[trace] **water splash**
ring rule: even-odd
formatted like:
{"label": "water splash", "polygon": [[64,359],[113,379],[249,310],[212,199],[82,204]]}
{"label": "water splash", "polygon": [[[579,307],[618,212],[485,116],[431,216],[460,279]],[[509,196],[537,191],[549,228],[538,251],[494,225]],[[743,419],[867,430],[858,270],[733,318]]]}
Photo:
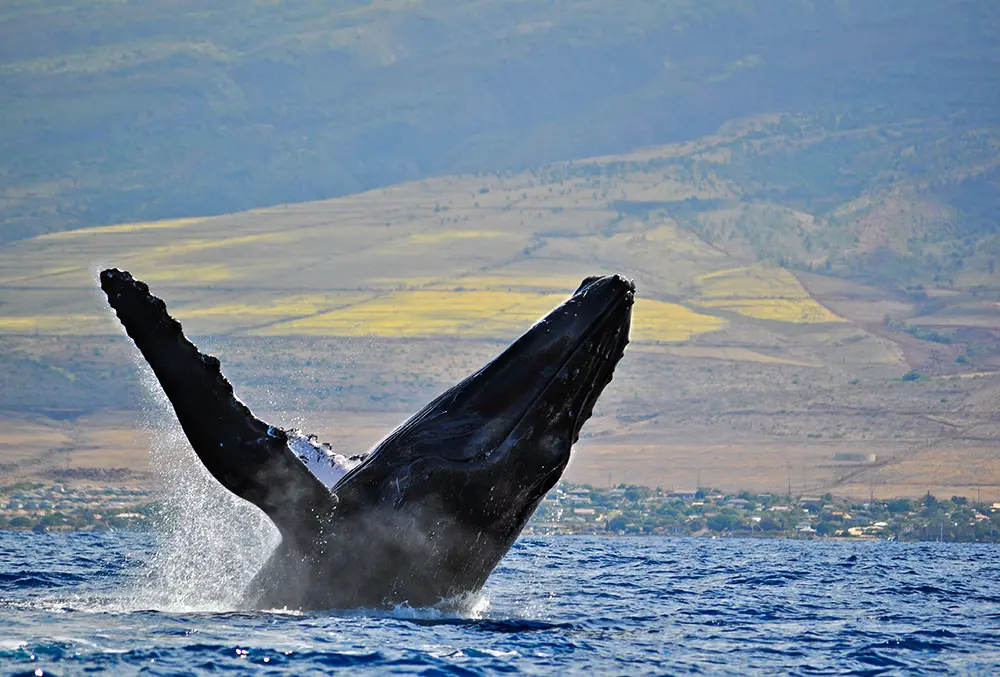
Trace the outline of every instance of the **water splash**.
{"label": "water splash", "polygon": [[131,607],[172,611],[224,611],[240,608],[245,587],[280,541],[277,530],[260,510],[229,492],[212,477],[191,448],[161,387],[146,362],[136,353],[134,360],[146,393],[140,424],[149,439],[151,469],[156,479],[156,493],[160,507],[156,516],[157,548],[133,581],[128,595]]}
{"label": "water splash", "polygon": [[481,591],[461,593],[443,600],[431,607],[412,607],[405,603],[395,605],[391,610],[376,614],[390,617],[411,620],[446,620],[450,619],[465,620],[479,620],[483,619],[491,604],[490,596]]}

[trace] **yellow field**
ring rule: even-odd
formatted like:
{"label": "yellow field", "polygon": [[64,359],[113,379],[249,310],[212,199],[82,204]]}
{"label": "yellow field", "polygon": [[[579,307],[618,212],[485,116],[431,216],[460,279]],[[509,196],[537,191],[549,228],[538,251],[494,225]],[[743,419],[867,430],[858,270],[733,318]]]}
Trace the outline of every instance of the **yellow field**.
{"label": "yellow field", "polygon": [[[667,218],[625,224],[624,230],[607,236],[596,229],[615,216],[585,182],[542,188],[526,175],[475,199],[484,206],[463,205],[466,195],[479,195],[483,178],[434,180],[300,207],[286,206],[253,212],[253,218],[210,217],[112,225],[43,236],[21,245],[37,264],[26,267],[14,248],[0,262],[0,284],[38,287],[7,301],[0,334],[104,334],[116,328],[113,317],[96,298],[94,274],[105,263],[129,269],[171,304],[171,312],[197,332],[346,336],[513,338],[567,298],[588,272],[622,270],[641,281],[633,318],[632,339],[640,343],[680,344],[709,332],[742,332],[744,324],[717,316],[716,311],[734,312],[746,317],[795,323],[835,322],[841,319],[816,302],[787,270],[755,264],[713,271],[727,255],[711,248]],[[692,186],[661,175],[640,175],[635,186],[685,196]],[[296,252],[294,256],[274,257],[276,246]],[[543,256],[522,253],[529,246],[542,246]],[[439,201],[448,208],[446,217],[433,210]],[[444,225],[443,220],[462,220],[462,226]],[[674,301],[653,300],[651,294]]]}
{"label": "yellow field", "polygon": [[260,233],[226,238],[194,239],[157,246],[134,255],[131,259],[140,261],[147,264],[155,260],[178,255],[187,255],[211,249],[234,247],[250,244],[273,244],[292,240],[292,236],[286,233],[278,232],[276,233]]}
{"label": "yellow field", "polygon": [[372,298],[375,294],[360,292],[339,292],[330,294],[285,296],[267,300],[242,302],[187,308],[178,314],[184,318],[198,318],[221,319],[241,317],[254,322],[265,322],[329,312],[331,308],[358,303]]}
{"label": "yellow field", "polygon": [[715,308],[732,311],[751,318],[794,323],[814,323],[847,322],[812,299],[729,299],[725,300],[699,301],[697,305],[708,308]]}
{"label": "yellow field", "polygon": [[[332,335],[349,336],[374,335],[389,337],[423,337],[449,335],[478,338],[511,337],[525,330],[568,297],[566,293],[533,293],[513,291],[481,290],[446,291],[423,290],[419,291],[396,291],[328,312],[318,312],[307,317],[278,323],[254,332],[266,335]],[[698,334],[720,330],[726,326],[726,320],[695,312],[681,305],[639,298],[634,311],[632,337],[634,341],[683,342]],[[274,304],[272,312],[290,315],[282,304]],[[267,315],[268,309],[258,308],[253,311],[259,316]],[[194,313],[208,314],[222,309],[203,309]]]}
{"label": "yellow field", "polygon": [[94,314],[15,316],[0,316],[0,334],[13,334],[28,335],[32,334],[55,335],[82,335],[102,333],[106,333],[109,326],[109,320],[95,312]]}
{"label": "yellow field", "polygon": [[500,271],[494,274],[484,275],[459,275],[445,278],[439,277],[409,277],[405,278],[385,277],[371,279],[368,284],[375,289],[421,289],[439,291],[522,291],[562,293],[567,297],[578,287],[583,278],[580,276],[519,274]]}
{"label": "yellow field", "polygon": [[689,340],[696,335],[721,330],[728,324],[725,320],[714,316],[697,313],[682,305],[641,298],[636,300],[631,333],[632,340],[640,342],[648,341],[671,342],[680,342]]}
{"label": "yellow field", "polygon": [[[257,333],[267,334],[360,336],[369,334],[390,337],[410,337],[456,335],[479,337],[492,335],[493,324],[486,321],[497,320],[509,329],[501,335],[510,335],[509,327],[523,324],[525,318],[537,319],[565,298],[564,294],[531,294],[511,292],[487,291],[452,292],[444,291],[400,291],[390,293],[337,310],[274,325]],[[485,334],[483,326],[491,326]]]}
{"label": "yellow field", "polygon": [[206,218],[190,218],[172,219],[156,221],[131,223],[87,228],[46,234],[38,237],[39,240],[61,240],[84,237],[96,234],[118,234],[152,230],[181,228],[202,222]]}
{"label": "yellow field", "polygon": [[718,299],[722,298],[741,299],[769,298],[792,299],[809,298],[809,294],[792,274],[785,269],[758,265],[752,265],[743,267],[728,269],[700,276],[695,281],[700,287],[700,296],[705,299]]}
{"label": "yellow field", "polygon": [[530,276],[478,275],[454,278],[446,281],[437,282],[429,287],[433,289],[490,290],[550,290],[561,293],[567,298],[580,284],[583,278],[564,276]]}
{"label": "yellow field", "polygon": [[794,323],[825,323],[846,321],[814,300],[791,273],[781,268],[753,265],[724,270],[698,277],[696,281],[700,288],[700,299],[693,302],[700,307],[732,311],[751,318]]}
{"label": "yellow field", "polygon": [[[230,331],[246,329],[261,335],[297,335],[413,337],[458,336],[473,338],[515,337],[569,297],[569,292],[521,291],[513,288],[471,289],[465,287],[469,280],[454,281],[456,289],[428,289],[416,291],[345,291],[322,294],[272,295],[267,298],[206,305],[184,305],[171,311],[183,322],[196,320],[203,331]],[[684,342],[699,334],[721,330],[727,326],[726,320],[694,311],[680,304],[639,298],[633,311],[632,340],[640,342]],[[115,325],[111,316],[96,309],[93,314],[40,315],[0,317],[0,333],[23,334],[75,335],[105,333]],[[472,285],[503,287],[518,281],[504,278],[469,278]],[[555,281],[533,280],[531,285],[576,288]]]}
{"label": "yellow field", "polygon": [[158,265],[149,269],[148,273],[144,275],[144,281],[153,284],[160,282],[182,281],[188,284],[209,284],[233,278],[233,272],[228,266],[221,264],[207,264],[205,265]]}
{"label": "yellow field", "polygon": [[413,244],[439,244],[451,240],[490,238],[506,237],[504,233],[492,231],[476,231],[467,230],[463,231],[443,231],[431,233],[420,233],[410,236],[409,242]]}
{"label": "yellow field", "polygon": [[643,239],[645,244],[661,248],[668,248],[673,255],[695,255],[704,254],[705,245],[688,234],[682,234],[674,224],[666,224],[648,230],[643,233]]}
{"label": "yellow field", "polygon": [[19,274],[13,277],[0,278],[0,285],[12,285],[24,283],[40,277],[55,276],[67,273],[79,271],[82,269],[78,266],[62,266],[57,268],[45,268],[41,270],[32,270],[26,274]]}

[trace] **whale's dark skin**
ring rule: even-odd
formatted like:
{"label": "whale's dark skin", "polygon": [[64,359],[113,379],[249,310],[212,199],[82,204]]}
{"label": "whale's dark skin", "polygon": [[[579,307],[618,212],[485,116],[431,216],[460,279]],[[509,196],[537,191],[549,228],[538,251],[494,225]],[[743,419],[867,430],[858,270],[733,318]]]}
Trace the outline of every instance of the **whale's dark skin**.
{"label": "whale's dark skin", "polygon": [[278,528],[283,540],[247,589],[248,608],[370,608],[406,603],[419,607],[480,589],[569,461],[570,451],[627,345],[635,285],[620,276],[588,277],[573,296],[528,331],[488,365],[445,392],[392,433],[331,489],[321,482],[288,446],[288,432],[258,420],[233,394],[216,358],[201,354],[166,311],[165,304],[128,273],[112,269],[101,272],[100,283],[124,327],[154,371],[197,455],[215,478],[229,490],[262,509]]}

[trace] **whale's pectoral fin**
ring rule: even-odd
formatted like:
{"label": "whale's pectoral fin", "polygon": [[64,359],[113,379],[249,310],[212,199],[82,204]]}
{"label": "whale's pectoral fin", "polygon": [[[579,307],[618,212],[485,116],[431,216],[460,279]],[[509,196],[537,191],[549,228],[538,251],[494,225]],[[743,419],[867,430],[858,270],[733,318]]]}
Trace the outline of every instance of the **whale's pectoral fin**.
{"label": "whale's pectoral fin", "polygon": [[273,521],[285,537],[294,539],[296,533],[310,532],[309,523],[332,513],[335,499],[328,490],[306,467],[288,447],[285,431],[262,422],[233,394],[233,388],[221,373],[219,361],[213,356],[202,354],[184,335],[180,324],[168,314],[164,302],[149,293],[147,285],[123,271],[108,269],[100,274],[101,286],[127,332],[148,362],[172,405],[193,448],[210,473],[229,490],[261,508]]}

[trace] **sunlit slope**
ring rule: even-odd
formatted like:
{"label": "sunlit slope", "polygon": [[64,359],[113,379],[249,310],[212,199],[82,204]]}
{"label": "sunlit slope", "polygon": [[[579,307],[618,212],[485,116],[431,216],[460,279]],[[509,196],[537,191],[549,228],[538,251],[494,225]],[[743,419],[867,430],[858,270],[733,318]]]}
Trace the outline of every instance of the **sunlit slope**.
{"label": "sunlit slope", "polygon": [[[451,177],[406,184],[329,201],[297,204],[210,218],[107,226],[21,241],[0,250],[0,416],[52,416],[73,455],[95,446],[79,429],[131,430],[134,423],[78,418],[131,410],[145,397],[135,375],[134,353],[97,286],[99,269],[116,265],[147,281],[202,349],[218,355],[237,390],[267,420],[328,434],[337,447],[358,451],[434,396],[474,371],[594,273],[620,272],[635,279],[638,289],[630,348],[589,424],[568,477],[587,482],[627,481],[688,488],[703,480],[732,489],[784,490],[791,466],[811,492],[858,483],[835,455],[862,452],[921,466],[904,477],[885,464],[869,479],[914,495],[928,490],[923,458],[931,441],[936,459],[956,450],[949,436],[994,414],[970,414],[969,396],[992,387],[987,368],[974,366],[981,377],[901,379],[914,366],[891,336],[879,335],[883,315],[904,313],[906,302],[871,288],[760,261],[724,237],[711,238],[684,220],[693,207],[723,208],[739,199],[738,188],[717,175],[663,166],[654,171],[637,161],[642,154],[718,154],[710,138],[700,149],[665,147],[618,158],[509,175]],[[52,466],[48,440],[31,455],[11,461],[25,477]],[[957,466],[938,480],[949,488],[969,481],[967,469]],[[939,363],[956,364],[952,346],[932,342]],[[373,431],[360,443],[357,430]]]}
{"label": "sunlit slope", "polygon": [[846,321],[815,301],[791,273],[781,268],[755,265],[725,270],[701,276],[697,279],[701,292],[696,304],[703,307],[728,310],[753,318],[783,322],[804,323],[821,323]]}
{"label": "sunlit slope", "polygon": [[[805,336],[796,325],[818,325],[834,331],[844,321],[817,303],[789,272],[732,258],[664,217],[629,218],[610,207],[615,200],[636,192],[673,198],[726,196],[728,188],[721,182],[698,188],[663,176],[637,172],[626,182],[520,174],[503,177],[460,177],[413,183],[338,199],[207,218],[118,225],[64,232],[17,243],[0,251],[0,334],[94,335],[118,331],[97,289],[97,272],[104,266],[121,267],[149,283],[184,323],[197,333],[237,336],[378,336],[390,338],[458,337],[510,340],[567,297],[587,274],[621,272],[636,279],[639,289],[632,335],[637,346],[681,346],[698,341],[700,353],[727,359],[814,363],[824,341],[823,330]],[[784,344],[811,355],[769,355],[751,350]],[[791,342],[780,338],[785,324],[796,334]]]}

